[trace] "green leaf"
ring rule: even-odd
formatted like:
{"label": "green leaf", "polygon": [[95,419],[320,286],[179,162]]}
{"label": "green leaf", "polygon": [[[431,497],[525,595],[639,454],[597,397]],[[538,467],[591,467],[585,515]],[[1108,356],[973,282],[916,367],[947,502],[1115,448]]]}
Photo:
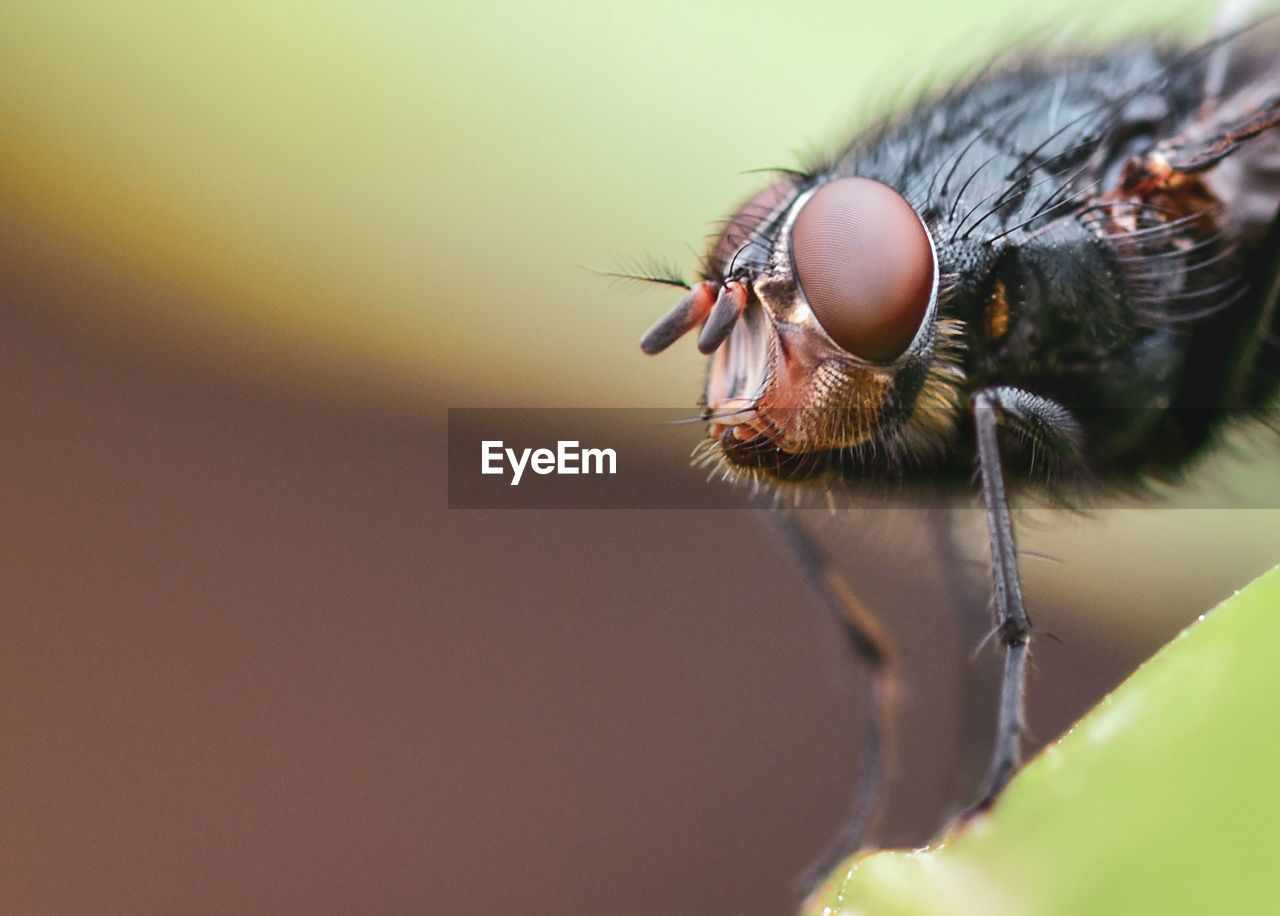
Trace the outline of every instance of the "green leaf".
{"label": "green leaf", "polygon": [[884,851],[850,859],[835,870],[806,906],[805,916],[868,914],[1091,914],[1265,913],[1280,907],[1280,623],[1280,570],[1277,566],[1187,629],[1018,774],[992,811],[925,851]]}

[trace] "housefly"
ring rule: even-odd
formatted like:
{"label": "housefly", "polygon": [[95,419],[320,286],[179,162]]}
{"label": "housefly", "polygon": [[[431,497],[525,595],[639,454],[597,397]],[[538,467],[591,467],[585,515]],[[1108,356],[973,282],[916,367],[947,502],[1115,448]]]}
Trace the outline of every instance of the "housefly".
{"label": "housefly", "polygon": [[[691,330],[710,361],[703,398],[708,434],[697,456],[727,476],[778,489],[833,491],[848,485],[941,485],[973,492],[984,509],[989,539],[994,638],[1004,656],[994,747],[973,811],[988,808],[1019,766],[1031,625],[1023,603],[1009,494],[1032,488],[1070,505],[1113,486],[1138,491],[1151,481],[1172,481],[1241,414],[1263,419],[1280,386],[1280,32],[1266,22],[1187,49],[1134,40],[1101,53],[1021,59],[1002,64],[885,121],[827,159],[777,176],[729,217],[679,304],[643,336],[643,352],[655,355]],[[883,689],[886,649],[831,562],[787,511],[778,509],[776,528],[826,602],[837,610],[855,652]],[[861,844],[881,775],[875,768],[863,775],[849,822],[816,874]],[[868,727],[876,741],[882,709]]]}

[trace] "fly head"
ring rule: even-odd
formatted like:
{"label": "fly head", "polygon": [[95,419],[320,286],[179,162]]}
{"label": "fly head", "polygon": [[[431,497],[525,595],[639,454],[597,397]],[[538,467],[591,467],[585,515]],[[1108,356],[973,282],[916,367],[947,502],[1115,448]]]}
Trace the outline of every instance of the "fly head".
{"label": "fly head", "polygon": [[902,441],[903,426],[923,426],[915,408],[931,372],[948,363],[938,359],[940,270],[934,238],[918,211],[893,186],[865,177],[824,175],[815,177],[789,176],[753,196],[726,223],[704,263],[703,277],[680,305],[649,332],[641,346],[653,353],[702,322],[698,348],[711,355],[704,398],[709,436],[705,456],[731,474],[791,481],[819,474],[858,456]]}

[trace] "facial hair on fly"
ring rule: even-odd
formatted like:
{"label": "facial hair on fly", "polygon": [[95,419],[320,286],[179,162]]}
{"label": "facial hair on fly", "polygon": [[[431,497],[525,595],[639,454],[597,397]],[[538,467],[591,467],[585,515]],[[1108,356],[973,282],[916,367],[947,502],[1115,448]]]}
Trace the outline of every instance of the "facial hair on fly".
{"label": "facial hair on fly", "polygon": [[[709,434],[694,456],[726,477],[790,495],[875,485],[976,490],[985,514],[990,554],[992,637],[1005,656],[990,765],[968,814],[988,810],[1020,764],[1031,623],[1023,604],[1009,493],[1034,489],[1056,501],[1075,505],[1111,488],[1140,493],[1177,479],[1239,418],[1271,420],[1280,377],[1280,32],[1266,21],[1187,49],[1134,40],[1098,54],[1027,58],[997,67],[885,121],[824,162],[781,174],[728,219],[690,287],[671,275],[643,278],[684,287],[687,295],[641,339],[643,352],[654,355],[698,327],[698,349],[711,357],[702,404]],[[864,727],[872,758],[862,766],[846,824],[808,875],[808,887],[866,842],[876,816],[882,784],[889,648],[834,564],[781,501],[769,515],[773,526],[824,604],[835,612],[854,654],[870,673],[877,702]]]}

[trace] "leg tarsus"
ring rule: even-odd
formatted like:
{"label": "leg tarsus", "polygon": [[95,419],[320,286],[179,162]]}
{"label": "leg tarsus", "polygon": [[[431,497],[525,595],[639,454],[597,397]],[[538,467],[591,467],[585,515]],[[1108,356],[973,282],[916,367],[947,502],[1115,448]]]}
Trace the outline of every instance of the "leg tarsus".
{"label": "leg tarsus", "polygon": [[840,862],[864,847],[881,814],[881,793],[888,747],[885,717],[889,704],[887,677],[872,676],[873,710],[865,722],[859,768],[860,778],[839,830],[819,856],[803,870],[796,885],[800,898],[808,897],[812,892]]}
{"label": "leg tarsus", "polygon": [[844,578],[817,546],[792,513],[785,510],[775,510],[768,513],[769,524],[792,555],[803,574],[839,623],[855,662],[869,674],[873,702],[863,724],[860,760],[853,797],[840,830],[819,858],[805,870],[798,884],[802,896],[807,896],[840,861],[862,847],[879,817],[888,743],[888,712],[890,689],[888,669],[891,652],[872,615],[856,597]]}
{"label": "leg tarsus", "polygon": [[1025,729],[1024,688],[1029,647],[1027,638],[1005,645],[1005,662],[1002,680],[996,732],[996,744],[980,797],[971,807],[971,813],[987,811],[1021,764],[1021,742]]}

